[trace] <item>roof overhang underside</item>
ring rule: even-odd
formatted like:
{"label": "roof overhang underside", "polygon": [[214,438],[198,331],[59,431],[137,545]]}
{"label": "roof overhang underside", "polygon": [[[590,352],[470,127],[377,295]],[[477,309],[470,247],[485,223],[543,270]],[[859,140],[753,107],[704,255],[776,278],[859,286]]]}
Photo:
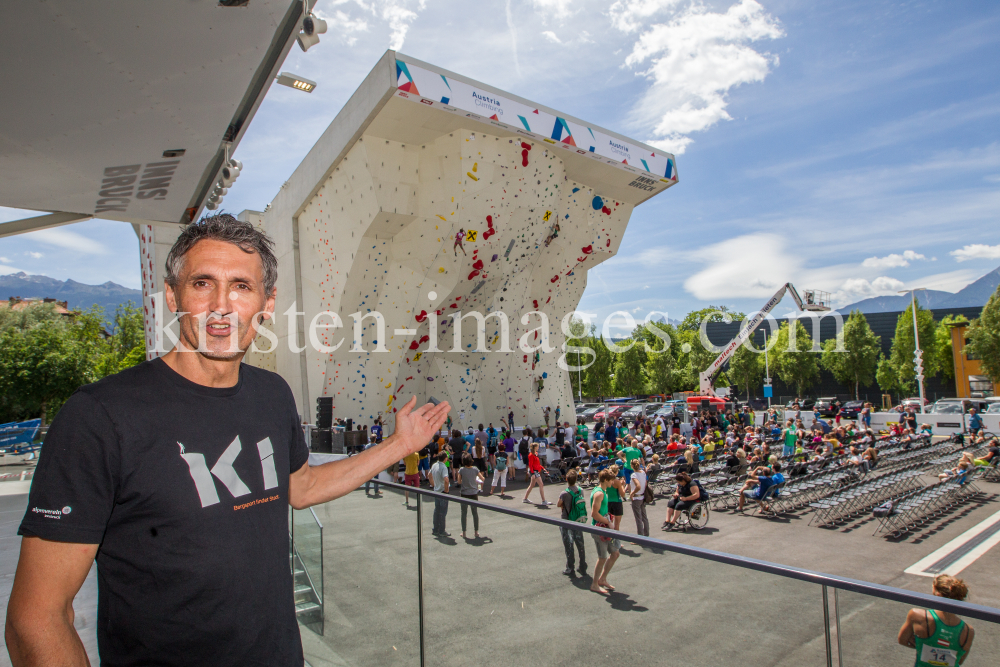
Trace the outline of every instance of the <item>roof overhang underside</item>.
{"label": "roof overhang underside", "polygon": [[302,13],[301,0],[251,0],[246,7],[225,7],[211,0],[192,2],[136,2],[132,0],[24,0],[4,4],[0,26],[0,91],[0,206],[50,212],[61,212],[133,222],[185,222],[196,216],[223,166],[225,151],[236,147],[297,35]]}
{"label": "roof overhang underside", "polygon": [[[408,144],[426,144],[445,134],[463,129],[525,141],[554,150],[563,161],[569,178],[596,188],[604,196],[636,206],[678,182],[675,156],[541,105],[398,53],[388,51],[345,105],[273,201],[272,206],[297,216],[360,137],[367,135]],[[442,101],[442,91],[430,92],[429,87],[406,86],[422,79],[431,83],[443,82],[447,101]],[[503,121],[488,116],[500,108],[507,110]]]}

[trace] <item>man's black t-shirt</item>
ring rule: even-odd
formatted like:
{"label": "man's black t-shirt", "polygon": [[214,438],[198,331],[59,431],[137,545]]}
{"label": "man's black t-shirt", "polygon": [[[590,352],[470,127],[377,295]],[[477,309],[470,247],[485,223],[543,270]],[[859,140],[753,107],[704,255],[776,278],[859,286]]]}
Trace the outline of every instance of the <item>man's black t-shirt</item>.
{"label": "man's black t-shirt", "polygon": [[278,375],[242,364],[238,383],[233,388],[208,388],[186,380],[157,358],[80,389],[65,404],[52,424],[42,450],[19,534],[64,542],[99,544],[97,637],[103,665],[284,665],[302,667],[303,657],[295,613],[289,561],[288,476],[307,462],[308,454],[290,389]]}

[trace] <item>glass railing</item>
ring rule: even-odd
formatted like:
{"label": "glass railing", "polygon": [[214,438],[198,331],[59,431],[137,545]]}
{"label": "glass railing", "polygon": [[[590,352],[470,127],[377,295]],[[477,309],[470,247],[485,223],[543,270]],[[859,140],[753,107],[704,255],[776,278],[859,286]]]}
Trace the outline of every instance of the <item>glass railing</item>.
{"label": "glass railing", "polygon": [[[966,665],[1000,665],[1000,610],[699,548],[560,520],[555,504],[543,515],[392,484],[381,484],[378,498],[360,490],[314,509],[327,526],[325,632],[321,638],[329,660],[351,664],[476,665],[604,664],[611,661],[637,665],[914,665],[915,650],[897,644],[897,633],[910,607],[929,607],[958,614],[976,628],[975,641]],[[621,551],[606,580],[615,589],[605,593],[590,592],[597,560],[598,538],[619,538]],[[585,574],[580,574],[579,546],[570,533],[575,572],[562,576],[567,559],[561,530],[579,530],[586,561]],[[434,519],[436,505],[445,510],[445,534],[437,534]],[[546,487],[548,500],[555,502],[561,489]]]}
{"label": "glass railing", "polygon": [[324,607],[323,526],[313,509],[295,510],[290,508],[290,558],[293,577],[296,611],[299,622],[320,635],[324,633]]}

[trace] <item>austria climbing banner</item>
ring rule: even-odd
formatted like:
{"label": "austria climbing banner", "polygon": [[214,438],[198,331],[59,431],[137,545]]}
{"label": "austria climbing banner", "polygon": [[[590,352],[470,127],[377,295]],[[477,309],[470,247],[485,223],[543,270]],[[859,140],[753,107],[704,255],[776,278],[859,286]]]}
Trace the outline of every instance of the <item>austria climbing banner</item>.
{"label": "austria climbing banner", "polygon": [[421,103],[465,115],[526,136],[536,137],[542,141],[587,155],[613,165],[625,165],[633,171],[646,172],[665,182],[672,183],[677,181],[676,163],[673,155],[663,152],[656,152],[560,116],[549,110],[534,107],[477,88],[463,81],[396,59],[397,95]]}

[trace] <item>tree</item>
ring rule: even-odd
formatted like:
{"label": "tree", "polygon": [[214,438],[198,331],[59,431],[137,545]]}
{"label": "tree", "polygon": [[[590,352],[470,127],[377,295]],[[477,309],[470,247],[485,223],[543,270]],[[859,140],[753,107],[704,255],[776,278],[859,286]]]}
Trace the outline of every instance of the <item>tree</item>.
{"label": "tree", "polygon": [[936,352],[939,360],[938,369],[941,374],[948,378],[954,378],[953,348],[951,335],[952,329],[951,324],[962,323],[968,324],[969,322],[967,318],[961,315],[948,315],[939,322],[935,330],[935,334]]}
{"label": "tree", "polygon": [[[641,353],[643,349],[641,343],[631,345],[628,350],[614,355],[614,389],[617,396],[629,396],[641,393],[645,386],[645,378],[643,374],[643,361]],[[622,341],[618,345],[627,345],[630,341]]]}
{"label": "tree", "polygon": [[21,417],[39,414],[44,426],[48,413],[54,413],[77,388],[94,379],[92,360],[87,345],[75,339],[75,331],[59,322],[44,321],[23,331],[15,328],[8,329],[0,337],[0,390],[7,411]]}
{"label": "tree", "polygon": [[823,367],[832,373],[837,381],[846,386],[853,387],[856,399],[858,399],[860,386],[870,386],[874,380],[878,369],[880,353],[880,337],[875,335],[869,326],[867,320],[860,311],[854,310],[844,325],[843,333],[844,351],[836,351],[836,339],[830,339],[824,342],[821,363]]}
{"label": "tree", "polygon": [[795,346],[790,345],[789,326],[789,321],[783,322],[780,327],[775,345],[773,349],[773,363],[777,376],[787,385],[795,387],[797,395],[803,396],[819,377],[819,364],[818,355],[811,352],[813,342],[806,329],[799,320],[793,320],[795,328]]}
{"label": "tree", "polygon": [[965,348],[965,353],[979,358],[982,370],[993,380],[996,394],[996,386],[1000,379],[1000,286],[997,291],[990,297],[979,318],[974,321],[968,331],[968,343]]}
{"label": "tree", "polygon": [[876,377],[877,384],[881,390],[890,394],[900,394],[904,392],[899,385],[899,377],[896,369],[891,363],[889,359],[880,353],[877,366]]}
{"label": "tree", "polygon": [[612,394],[612,388],[613,356],[601,337],[595,335],[593,327],[590,336],[582,340],[582,346],[590,348],[594,354],[594,361],[583,373],[583,394],[587,396],[603,398]]}
{"label": "tree", "polygon": [[645,330],[644,339],[651,349],[645,353],[646,358],[644,369],[649,393],[670,395],[674,389],[676,361],[673,349],[673,342],[676,332],[671,325],[663,323],[653,323],[657,328],[667,333],[670,337],[670,345],[653,334]]}
{"label": "tree", "polygon": [[699,332],[702,321],[708,316],[710,322],[724,322],[727,314],[732,321],[741,321],[745,318],[745,314],[741,312],[735,311],[726,306],[707,306],[709,307],[693,311],[688,313],[678,327],[681,330]]}
{"label": "tree", "polygon": [[753,350],[747,349],[746,345],[740,345],[730,358],[728,362],[727,376],[730,381],[745,389],[747,397],[750,398],[750,385],[756,385],[762,380],[764,372],[762,355]]}
{"label": "tree", "polygon": [[[915,389],[914,353],[915,349],[912,304],[898,318],[888,362],[896,376],[895,386],[899,394],[912,394]],[[932,313],[928,310],[920,308],[918,303],[917,308],[917,316],[920,345],[923,352],[924,377],[932,377],[938,373],[939,365],[939,356],[936,349],[935,325]],[[890,389],[880,382],[883,389]]]}

